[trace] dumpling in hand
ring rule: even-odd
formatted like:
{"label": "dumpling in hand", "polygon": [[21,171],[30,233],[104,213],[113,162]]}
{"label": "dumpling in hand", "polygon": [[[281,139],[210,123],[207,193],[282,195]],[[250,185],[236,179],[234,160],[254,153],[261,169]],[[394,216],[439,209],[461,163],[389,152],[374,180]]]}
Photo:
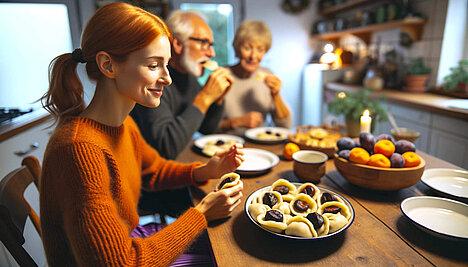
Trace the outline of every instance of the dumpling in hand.
{"label": "dumpling in hand", "polygon": [[248,210],[249,214],[256,220],[259,215],[264,214],[271,208],[266,205],[257,203],[256,203],[249,205]]}
{"label": "dumpling in hand", "polygon": [[258,197],[257,202],[261,204],[264,204],[270,207],[271,209],[274,206],[283,202],[281,194],[275,191],[265,191],[267,192],[262,192]]}
{"label": "dumpling in hand", "polygon": [[279,203],[274,206],[273,205],[273,209],[277,209],[283,212],[283,214],[288,215],[292,214],[291,213],[290,208],[290,206],[288,202],[283,202]]}
{"label": "dumpling in hand", "polygon": [[322,215],[328,218],[330,227],[329,228],[329,232],[330,234],[335,232],[339,230],[345,226],[346,224],[347,226],[348,221],[344,216],[340,214],[326,213]]}
{"label": "dumpling in hand", "polygon": [[316,202],[319,195],[320,195],[320,191],[319,188],[312,183],[304,183],[304,184],[300,186],[297,190],[297,193],[303,193],[308,195],[313,198]]}
{"label": "dumpling in hand", "polygon": [[309,238],[316,237],[318,236],[315,230],[310,222],[306,218],[299,216],[295,216],[288,220],[287,224],[288,224],[284,234],[300,237]]}
{"label": "dumpling in hand", "polygon": [[240,175],[239,175],[236,173],[227,173],[220,178],[218,183],[216,187],[216,191],[217,191],[235,186],[235,185],[239,184],[240,180]]}
{"label": "dumpling in hand", "polygon": [[290,203],[290,205],[291,213],[298,216],[305,216],[308,214],[317,210],[317,204],[309,195],[301,193],[300,194],[296,195]]}
{"label": "dumpling in hand", "polygon": [[296,187],[287,180],[282,178],[277,180],[273,183],[271,187],[271,191],[275,191],[279,192],[282,196],[283,201],[288,201],[288,202],[292,200],[296,194]]}
{"label": "dumpling in hand", "polygon": [[277,233],[281,233],[287,228],[286,219],[282,212],[278,210],[270,210],[265,213],[266,214],[261,214],[257,217],[257,221],[259,222],[262,227],[273,232]]}
{"label": "dumpling in hand", "polygon": [[318,236],[324,236],[328,234],[330,225],[329,226],[329,221],[328,217],[324,216],[316,212],[312,212],[314,213],[309,213],[305,218],[311,223]]}
{"label": "dumpling in hand", "polygon": [[333,201],[335,202],[327,202],[320,206],[318,210],[319,213],[323,215],[323,214],[328,213],[336,214],[340,214],[342,215],[348,220],[350,219],[352,215],[347,206],[339,202]]}

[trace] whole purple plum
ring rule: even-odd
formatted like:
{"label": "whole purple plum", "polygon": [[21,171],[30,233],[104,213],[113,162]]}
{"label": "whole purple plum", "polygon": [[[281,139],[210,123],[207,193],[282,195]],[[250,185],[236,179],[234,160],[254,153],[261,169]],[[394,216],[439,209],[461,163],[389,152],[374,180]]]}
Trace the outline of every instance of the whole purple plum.
{"label": "whole purple plum", "polygon": [[405,161],[401,154],[397,153],[393,153],[391,157],[390,158],[391,164],[391,168],[403,168],[405,164]]}
{"label": "whole purple plum", "polygon": [[395,152],[401,154],[402,154],[409,151],[414,152],[416,151],[415,145],[411,142],[406,140],[400,140],[395,143]]}
{"label": "whole purple plum", "polygon": [[367,132],[361,132],[359,138],[359,140],[360,146],[370,153],[373,153],[373,149],[375,144],[375,138],[371,133]]}
{"label": "whole purple plum", "polygon": [[381,140],[388,140],[392,142],[393,143],[395,143],[395,141],[393,137],[391,135],[387,134],[383,134],[379,135],[376,139],[376,143]]}
{"label": "whole purple plum", "polygon": [[344,137],[340,139],[339,139],[337,143],[338,151],[345,150],[350,150],[357,146],[356,145],[353,139],[352,139],[348,137]]}
{"label": "whole purple plum", "polygon": [[343,150],[339,151],[338,155],[340,155],[338,156],[347,160],[349,160],[350,150],[344,149],[346,150]]}

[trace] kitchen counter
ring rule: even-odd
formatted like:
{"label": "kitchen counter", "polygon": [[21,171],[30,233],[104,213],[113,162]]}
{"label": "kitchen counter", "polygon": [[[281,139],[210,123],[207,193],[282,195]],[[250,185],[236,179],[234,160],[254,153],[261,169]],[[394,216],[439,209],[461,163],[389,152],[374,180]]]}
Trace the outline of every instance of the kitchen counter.
{"label": "kitchen counter", "polygon": [[[374,90],[372,94],[378,95],[385,94],[387,102],[424,110],[468,121],[468,109],[449,107],[449,102],[455,100],[457,98],[429,93],[411,93],[402,91],[387,89],[383,89],[381,90]],[[354,92],[362,88],[362,86],[342,84],[343,83],[327,83],[325,86],[327,90],[336,91]]]}
{"label": "kitchen counter", "polygon": [[7,139],[27,130],[48,120],[52,118],[52,116],[46,110],[42,109],[37,110],[32,112],[13,119],[0,125],[0,143]]}

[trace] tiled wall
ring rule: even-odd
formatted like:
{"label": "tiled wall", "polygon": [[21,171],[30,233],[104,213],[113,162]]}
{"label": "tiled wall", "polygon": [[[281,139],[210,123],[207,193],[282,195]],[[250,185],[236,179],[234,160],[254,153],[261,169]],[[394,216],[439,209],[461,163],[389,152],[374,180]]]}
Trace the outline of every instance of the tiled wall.
{"label": "tiled wall", "polygon": [[[380,63],[383,63],[385,52],[394,47],[399,56],[400,66],[402,66],[406,63],[415,58],[422,57],[426,65],[432,69],[429,81],[429,87],[436,87],[437,73],[438,69],[445,23],[448,0],[414,0],[410,2],[414,11],[420,13],[427,21],[424,28],[422,40],[414,42],[410,47],[404,47],[400,45],[400,30],[396,29],[388,30],[375,33],[372,37],[371,43],[368,47],[358,38],[351,36],[341,39],[340,45],[354,52],[356,49],[356,43],[360,43],[361,52],[360,56],[366,55],[366,51],[376,51],[377,44],[380,38],[380,51],[379,55]],[[400,68],[400,75],[403,76],[403,68]]]}

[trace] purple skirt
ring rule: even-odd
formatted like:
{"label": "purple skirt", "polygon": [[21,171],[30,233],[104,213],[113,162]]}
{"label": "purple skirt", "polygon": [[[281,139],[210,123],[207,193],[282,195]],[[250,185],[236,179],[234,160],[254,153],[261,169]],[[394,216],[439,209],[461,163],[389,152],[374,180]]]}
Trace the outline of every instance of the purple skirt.
{"label": "purple skirt", "polygon": [[[206,267],[217,266],[214,256],[211,249],[210,243],[206,229],[189,247],[183,254],[170,265],[171,267],[188,266],[202,266]],[[162,225],[155,223],[149,223],[145,225],[139,225],[131,232],[130,236],[133,237],[146,238],[163,229]]]}

